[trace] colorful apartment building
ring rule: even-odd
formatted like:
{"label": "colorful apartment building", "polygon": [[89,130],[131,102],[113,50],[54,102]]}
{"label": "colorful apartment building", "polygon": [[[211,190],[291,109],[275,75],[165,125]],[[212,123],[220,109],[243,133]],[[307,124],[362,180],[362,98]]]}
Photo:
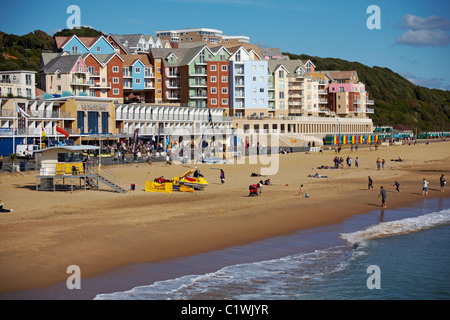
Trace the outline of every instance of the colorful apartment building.
{"label": "colorful apartment building", "polygon": [[172,30],[156,31],[156,36],[164,40],[169,41],[173,43],[194,42],[207,43],[215,45],[222,44],[240,45],[244,43],[250,43],[250,38],[246,36],[227,36],[222,34],[224,33],[220,30],[207,28],[190,28],[188,29],[180,29]]}
{"label": "colorful apartment building", "polygon": [[369,95],[365,89],[365,84],[358,81],[357,71],[326,71],[332,77],[333,81],[328,87],[328,105],[330,110],[339,116],[344,117],[366,117],[366,115],[374,112],[374,110],[368,107],[374,105],[374,101],[369,99]]}
{"label": "colorful apartment building", "polygon": [[147,54],[140,54],[138,55],[123,55],[119,56],[123,59],[123,84],[124,100],[131,102],[155,102],[155,78],[153,66],[148,58]]}
{"label": "colorful apartment building", "polygon": [[257,53],[253,50],[247,51],[243,46],[227,48],[231,54],[230,59],[230,114],[237,117],[248,116],[268,116],[269,95],[268,88],[268,65],[267,61],[261,59]]}
{"label": "colorful apartment building", "polygon": [[106,38],[102,36],[96,37],[79,37],[75,35],[66,37],[58,36],[55,37],[54,48],[54,52],[65,52],[71,54],[85,54],[89,53],[98,54],[110,54],[115,53],[115,48],[111,44]]}

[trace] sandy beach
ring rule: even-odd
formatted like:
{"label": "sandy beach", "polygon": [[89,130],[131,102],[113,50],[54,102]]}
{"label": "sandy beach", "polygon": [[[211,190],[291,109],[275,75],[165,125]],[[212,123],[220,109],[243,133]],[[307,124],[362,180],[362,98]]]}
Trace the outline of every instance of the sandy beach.
{"label": "sandy beach", "polygon": [[[44,287],[64,281],[70,276],[66,273],[68,265],[79,265],[83,278],[91,277],[121,266],[136,263],[161,261],[246,243],[290,233],[302,229],[336,223],[352,215],[364,213],[380,207],[381,201],[378,196],[381,185],[387,190],[387,208],[394,208],[422,199],[422,178],[429,180],[428,197],[449,197],[449,186],[443,193],[439,192],[439,178],[443,173],[448,181],[450,174],[450,141],[428,144],[381,147],[376,151],[363,147],[356,152],[346,148],[337,155],[333,149],[318,153],[298,153],[279,155],[279,171],[274,175],[263,177],[251,177],[252,172],[259,173],[264,164],[250,164],[248,158],[245,164],[197,164],[209,185],[203,192],[166,194],[145,192],[145,183],[161,176],[171,179],[195,167],[195,164],[166,166],[165,163],[116,165],[108,168],[121,177],[121,185],[129,189],[131,184],[136,184],[136,191],[120,194],[109,190],[53,192],[35,190],[36,180],[34,172],[26,172],[21,175],[1,172],[0,197],[7,209],[14,209],[13,213],[0,213],[0,294],[20,290]],[[336,155],[353,158],[352,167],[337,170],[316,168],[323,165],[333,167],[333,159]],[[273,185],[263,187],[261,197],[248,197],[248,185],[271,178]],[[375,162],[378,157],[386,159],[386,168],[378,171]],[[298,190],[302,183],[310,198],[298,196]],[[225,185],[220,183],[219,172],[216,168],[225,170]],[[374,179],[374,190],[367,190],[368,175]],[[396,179],[400,183],[400,193],[392,185]],[[389,161],[399,156],[406,161],[402,162]],[[359,168],[354,167],[355,157],[359,157]],[[328,178],[309,178],[316,173]]]}

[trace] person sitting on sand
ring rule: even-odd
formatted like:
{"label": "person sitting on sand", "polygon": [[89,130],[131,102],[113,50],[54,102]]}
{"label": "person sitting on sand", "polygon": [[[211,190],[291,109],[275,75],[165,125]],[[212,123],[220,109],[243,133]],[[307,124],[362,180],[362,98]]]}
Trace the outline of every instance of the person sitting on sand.
{"label": "person sitting on sand", "polygon": [[11,210],[3,209],[4,205],[5,204],[1,201],[3,200],[0,200],[0,212],[13,212],[12,208]]}

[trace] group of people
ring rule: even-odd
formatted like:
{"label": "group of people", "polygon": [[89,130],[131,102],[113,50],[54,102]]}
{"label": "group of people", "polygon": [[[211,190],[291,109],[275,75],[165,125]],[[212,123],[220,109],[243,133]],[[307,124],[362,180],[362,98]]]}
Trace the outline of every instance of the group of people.
{"label": "group of people", "polygon": [[[342,157],[338,157],[336,156],[333,160],[335,169],[344,168],[346,162],[347,167],[350,168],[352,167],[353,161],[352,157],[348,156],[347,157],[344,161],[344,158]],[[355,167],[359,167],[359,159],[357,156],[355,159]]]}
{"label": "group of people", "polygon": [[[380,192],[378,198],[380,198],[381,196],[382,202],[381,206],[386,209],[386,200],[387,196],[385,188],[382,185],[380,188]],[[422,195],[427,196],[428,194],[428,190],[429,182],[425,179],[427,178],[423,178],[422,193]],[[446,180],[445,179],[444,174],[442,174],[439,180],[440,190],[440,192],[444,192],[444,188],[446,184]],[[371,177],[369,175],[368,178],[368,189],[374,189],[373,185],[373,181]],[[394,187],[397,192],[400,192],[400,185],[396,179],[392,186]]]}

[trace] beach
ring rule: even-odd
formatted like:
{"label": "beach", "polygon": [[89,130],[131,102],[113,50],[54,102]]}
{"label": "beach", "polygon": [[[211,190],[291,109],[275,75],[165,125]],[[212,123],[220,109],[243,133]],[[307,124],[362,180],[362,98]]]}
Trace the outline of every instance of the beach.
{"label": "beach", "polygon": [[[338,155],[333,148],[322,152],[279,154],[279,168],[276,174],[264,177],[251,177],[251,172],[259,173],[262,166],[256,159],[247,159],[244,164],[198,164],[165,166],[165,163],[116,165],[108,168],[121,177],[121,185],[129,189],[132,183],[136,185],[136,191],[120,194],[106,189],[100,190],[52,192],[35,190],[36,181],[34,172],[13,175],[9,173],[1,173],[0,196],[6,207],[14,209],[13,213],[0,213],[0,275],[0,294],[15,291],[45,287],[68,280],[67,267],[73,265],[80,266],[83,278],[90,278],[127,265],[150,262],[159,262],[244,244],[283,235],[306,229],[331,225],[357,214],[361,214],[380,208],[381,200],[378,196],[381,185],[387,190],[387,209],[399,207],[422,199],[422,178],[429,180],[428,198],[448,198],[448,186],[443,193],[439,192],[439,178],[443,173],[448,180],[450,169],[450,142],[425,144],[383,147],[370,151],[368,147],[360,148],[357,152],[346,147]],[[203,192],[166,194],[145,192],[145,182],[163,176],[169,179],[182,175],[197,165],[209,184]],[[321,165],[333,167],[334,156],[352,157],[352,168],[334,169],[318,169]],[[273,185],[264,186],[260,197],[248,197],[248,186],[269,178]],[[386,159],[386,169],[377,170],[376,162],[378,157]],[[374,190],[367,190],[368,175],[374,180]],[[298,196],[299,187],[303,184],[308,197]],[[225,184],[221,185],[219,167],[225,171]],[[401,192],[397,192],[393,186],[394,181],[399,181]],[[317,173],[327,178],[310,178]],[[355,168],[355,157],[359,157],[359,167]],[[400,156],[404,162],[390,161]]]}

